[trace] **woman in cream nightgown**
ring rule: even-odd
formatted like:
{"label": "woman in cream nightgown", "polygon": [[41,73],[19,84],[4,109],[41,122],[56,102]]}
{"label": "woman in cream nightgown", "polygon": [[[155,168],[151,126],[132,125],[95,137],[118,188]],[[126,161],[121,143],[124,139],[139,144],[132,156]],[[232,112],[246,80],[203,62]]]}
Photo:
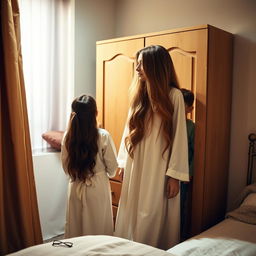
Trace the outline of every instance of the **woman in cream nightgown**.
{"label": "woman in cream nightgown", "polygon": [[62,161],[64,170],[70,177],[67,208],[66,215],[65,238],[86,235],[113,235],[113,225],[112,204],[109,177],[115,176],[117,166],[116,151],[113,141],[110,135],[106,130],[97,128],[96,116],[97,114],[96,102],[91,96],[83,95],[74,100],[72,104],[72,112],[68,131],[64,138],[62,149]]}
{"label": "woman in cream nightgown", "polygon": [[168,249],[179,242],[180,204],[179,181],[189,181],[186,123],[183,97],[176,82],[174,69],[171,58],[167,50],[160,46],[149,46],[137,52],[137,65],[136,70],[139,78],[129,113],[118,156],[119,168],[124,168],[122,189],[115,229],[115,235],[163,249]]}

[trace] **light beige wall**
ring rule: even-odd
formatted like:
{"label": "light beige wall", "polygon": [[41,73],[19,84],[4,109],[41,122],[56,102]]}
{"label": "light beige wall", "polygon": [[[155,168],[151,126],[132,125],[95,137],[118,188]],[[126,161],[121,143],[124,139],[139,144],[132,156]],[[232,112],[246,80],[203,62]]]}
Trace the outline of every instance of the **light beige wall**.
{"label": "light beige wall", "polygon": [[96,41],[115,36],[114,35],[115,21],[115,0],[75,0],[75,97],[83,93],[88,93],[95,97],[96,91],[95,87],[96,81],[95,75],[96,63]]}
{"label": "light beige wall", "polygon": [[117,0],[116,37],[125,36],[182,27],[186,27],[205,24],[210,24],[234,34],[233,90],[232,99],[232,118],[231,141],[230,164],[230,172],[228,192],[228,209],[231,209],[237,196],[246,183],[247,162],[248,142],[247,137],[250,132],[256,132],[256,74],[256,0],[250,0],[184,0]]}

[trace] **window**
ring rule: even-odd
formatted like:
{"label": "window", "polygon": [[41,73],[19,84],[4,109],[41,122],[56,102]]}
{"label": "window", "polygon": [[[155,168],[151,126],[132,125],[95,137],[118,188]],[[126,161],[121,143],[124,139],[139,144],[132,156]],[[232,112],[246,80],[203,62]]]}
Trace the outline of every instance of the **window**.
{"label": "window", "polygon": [[74,0],[19,0],[21,23],[21,42],[23,61],[23,66],[30,130],[32,149],[36,150],[48,147],[46,143],[41,136],[44,132],[51,130],[65,130],[66,128],[70,112],[70,106],[73,99],[74,91]]}

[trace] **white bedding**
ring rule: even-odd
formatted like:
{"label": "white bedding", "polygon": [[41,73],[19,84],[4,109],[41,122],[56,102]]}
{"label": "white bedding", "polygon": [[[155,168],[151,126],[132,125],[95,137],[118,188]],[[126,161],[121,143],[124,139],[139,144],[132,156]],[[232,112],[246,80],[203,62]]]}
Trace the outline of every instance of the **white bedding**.
{"label": "white bedding", "polygon": [[203,255],[212,256],[256,256],[256,225],[252,225],[231,219],[225,219],[225,220],[216,225],[202,233],[186,241],[175,246],[167,251],[178,256],[199,256]]}
{"label": "white bedding", "polygon": [[116,237],[108,236],[99,236],[83,236],[70,239],[65,239],[60,241],[64,241],[73,242],[73,247],[69,248],[61,246],[56,247],[52,246],[52,242],[40,245],[30,247],[9,255],[16,256],[54,256],[64,256],[69,255],[80,256],[91,255],[89,256],[104,255],[113,256],[117,255],[124,256],[144,255],[153,256],[172,256],[172,254],[162,250],[146,245],[139,243],[134,242],[124,239]]}
{"label": "white bedding", "polygon": [[179,244],[172,248],[167,251],[178,256],[200,256],[204,255],[211,256],[256,256],[256,244],[235,239],[221,238],[200,238],[198,239],[192,239]]}
{"label": "white bedding", "polygon": [[253,188],[253,193],[248,194],[243,200],[240,206],[235,210],[227,214],[228,218],[219,223],[211,228],[188,240],[175,246],[167,251],[178,256],[200,256],[204,255],[211,256],[256,256],[256,225],[253,223],[256,223],[256,193],[254,193],[256,187],[255,183],[248,188]]}

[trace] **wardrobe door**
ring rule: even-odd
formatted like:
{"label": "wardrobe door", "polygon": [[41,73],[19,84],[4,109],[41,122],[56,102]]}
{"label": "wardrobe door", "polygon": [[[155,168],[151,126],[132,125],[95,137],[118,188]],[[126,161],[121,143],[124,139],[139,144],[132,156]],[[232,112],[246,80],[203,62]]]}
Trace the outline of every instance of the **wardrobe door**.
{"label": "wardrobe door", "polygon": [[121,41],[115,40],[111,42],[107,41],[108,42],[101,41],[97,43],[97,62],[96,67],[97,71],[96,82],[96,94],[98,109],[98,120],[101,126],[110,132],[116,145],[118,151],[127,117],[129,105],[129,92],[128,92],[135,70],[135,55],[138,50],[144,47],[144,38],[137,38],[139,39],[125,40]]}
{"label": "wardrobe door", "polygon": [[206,133],[206,114],[207,108],[206,103],[207,83],[207,29],[198,29],[197,30],[185,31],[154,36],[147,37],[145,41],[147,46],[150,45],[162,45],[168,50],[172,58],[179,85],[182,88],[186,88],[193,91],[195,96],[195,107],[191,117],[196,124],[195,137],[194,175],[193,180],[193,184],[191,222],[191,226],[192,234],[199,233],[202,229],[203,216],[204,198],[204,182]]}

